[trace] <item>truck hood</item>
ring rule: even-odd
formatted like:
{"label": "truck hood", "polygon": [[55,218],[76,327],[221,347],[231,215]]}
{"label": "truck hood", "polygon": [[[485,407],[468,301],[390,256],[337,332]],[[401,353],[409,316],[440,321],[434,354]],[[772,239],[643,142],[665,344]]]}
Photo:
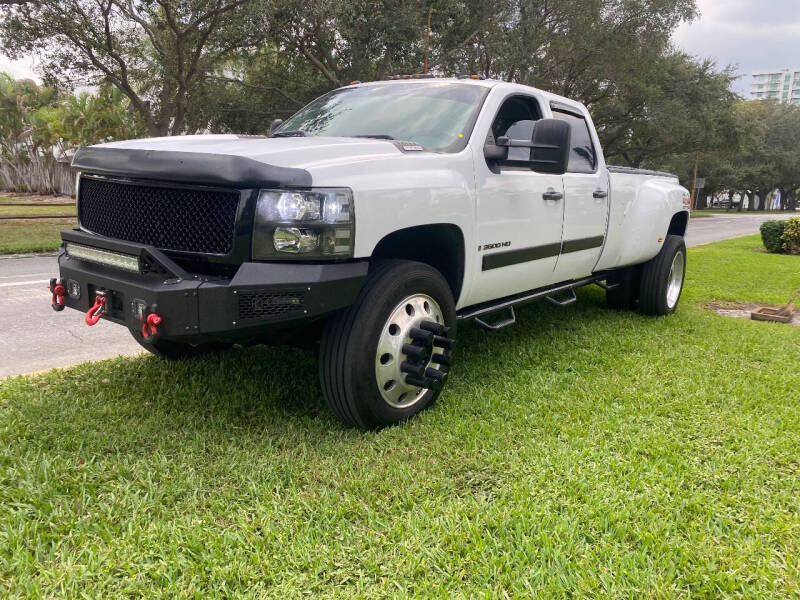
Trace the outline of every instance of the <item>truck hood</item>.
{"label": "truck hood", "polygon": [[302,137],[270,138],[258,136],[230,135],[189,135],[181,136],[141,139],[100,144],[91,148],[96,149],[102,148],[191,153],[236,156],[251,159],[265,164],[281,167],[308,169],[316,167],[327,167],[374,159],[381,156],[400,156],[404,153],[393,141],[362,138],[322,137]]}

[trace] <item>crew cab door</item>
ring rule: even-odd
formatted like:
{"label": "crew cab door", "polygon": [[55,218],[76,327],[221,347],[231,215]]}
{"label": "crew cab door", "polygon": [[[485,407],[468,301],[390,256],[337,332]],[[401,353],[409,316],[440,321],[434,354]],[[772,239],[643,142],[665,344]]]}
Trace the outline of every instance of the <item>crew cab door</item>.
{"label": "crew cab door", "polygon": [[[474,304],[554,283],[558,279],[554,272],[560,250],[563,212],[563,193],[562,176],[537,173],[522,162],[530,157],[530,148],[509,148],[508,160],[500,162],[487,161],[482,152],[476,152],[474,157],[477,201],[476,230],[478,259],[468,302]],[[517,140],[530,140],[534,122],[542,117],[541,105],[536,97],[515,93],[503,98],[490,121],[482,119],[477,123],[476,137],[493,141],[502,136]]]}
{"label": "crew cab door", "polygon": [[604,245],[609,211],[609,177],[591,134],[593,129],[586,117],[578,109],[557,103],[551,103],[553,117],[567,122],[571,129],[571,147],[567,171],[564,175],[564,217],[562,250],[556,266],[557,280],[563,281],[591,274],[598,261]]}

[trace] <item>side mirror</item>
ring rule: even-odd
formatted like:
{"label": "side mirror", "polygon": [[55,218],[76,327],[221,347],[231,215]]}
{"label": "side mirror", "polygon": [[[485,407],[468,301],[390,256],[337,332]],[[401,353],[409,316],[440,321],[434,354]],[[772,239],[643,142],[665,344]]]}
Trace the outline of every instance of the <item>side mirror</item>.
{"label": "side mirror", "polygon": [[271,135],[283,124],[283,120],[281,119],[276,119],[271,122],[269,130],[269,134]]}
{"label": "side mirror", "polygon": [[499,137],[496,145],[507,148],[512,147],[530,148],[530,159],[522,161],[518,160],[512,161],[519,166],[527,166],[536,172],[552,174],[564,174],[567,169],[570,150],[571,132],[570,126],[567,122],[556,119],[542,119],[535,122],[530,141],[510,139],[506,137]]}
{"label": "side mirror", "polygon": [[484,146],[484,156],[487,161],[498,162],[507,160],[508,156],[508,146],[503,146],[492,143],[486,143]]}
{"label": "side mirror", "polygon": [[538,120],[534,125],[531,140],[531,169],[537,172],[553,174],[564,174],[567,169],[570,154],[571,130],[569,123],[558,119],[550,119]]}

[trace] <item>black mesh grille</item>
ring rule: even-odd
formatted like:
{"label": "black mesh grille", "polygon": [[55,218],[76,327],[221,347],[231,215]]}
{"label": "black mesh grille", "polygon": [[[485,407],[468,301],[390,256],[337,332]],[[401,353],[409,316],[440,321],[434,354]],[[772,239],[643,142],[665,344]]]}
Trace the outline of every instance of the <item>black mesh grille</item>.
{"label": "black mesh grille", "polygon": [[304,292],[287,292],[239,292],[239,321],[258,319],[265,319],[289,313],[303,310]]}
{"label": "black mesh grille", "polygon": [[161,249],[212,254],[228,254],[232,250],[239,193],[235,191],[221,191],[185,188],[169,188],[125,183],[82,177],[79,190],[79,219],[82,226],[94,233],[117,239],[151,245]]}

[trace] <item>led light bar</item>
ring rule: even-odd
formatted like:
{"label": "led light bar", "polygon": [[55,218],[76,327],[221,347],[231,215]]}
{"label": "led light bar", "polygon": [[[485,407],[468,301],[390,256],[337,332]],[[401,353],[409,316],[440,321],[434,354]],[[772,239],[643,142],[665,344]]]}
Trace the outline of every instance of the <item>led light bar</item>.
{"label": "led light bar", "polygon": [[136,273],[140,273],[140,263],[138,257],[71,243],[66,243],[66,253],[69,257],[104,265],[123,270]]}

